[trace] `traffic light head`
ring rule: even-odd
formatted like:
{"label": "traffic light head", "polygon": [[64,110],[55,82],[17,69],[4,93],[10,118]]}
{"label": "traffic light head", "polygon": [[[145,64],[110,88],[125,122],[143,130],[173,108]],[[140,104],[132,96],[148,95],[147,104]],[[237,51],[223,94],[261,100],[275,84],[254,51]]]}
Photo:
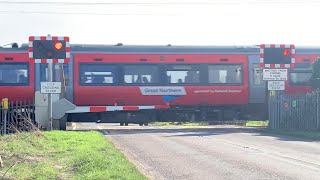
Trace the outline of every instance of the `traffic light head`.
{"label": "traffic light head", "polygon": [[33,43],[33,58],[36,59],[63,59],[67,58],[66,55],[67,49],[66,45],[66,41],[62,40],[35,40],[31,43]]}
{"label": "traffic light head", "polygon": [[64,47],[63,46],[61,42],[56,42],[55,41],[54,46],[56,50],[60,50]]}
{"label": "traffic light head", "polygon": [[267,64],[291,64],[292,52],[291,48],[264,48],[264,63]]}

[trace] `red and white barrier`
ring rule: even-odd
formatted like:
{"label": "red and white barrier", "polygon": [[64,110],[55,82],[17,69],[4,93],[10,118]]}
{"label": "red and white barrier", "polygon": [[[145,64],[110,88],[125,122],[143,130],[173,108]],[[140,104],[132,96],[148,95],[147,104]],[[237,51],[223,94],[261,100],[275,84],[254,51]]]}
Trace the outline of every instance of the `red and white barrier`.
{"label": "red and white barrier", "polygon": [[134,111],[141,110],[158,109],[167,109],[171,107],[168,105],[156,105],[154,106],[77,106],[76,109],[68,111],[66,112],[69,113],[78,113],[95,112],[100,112],[117,111]]}

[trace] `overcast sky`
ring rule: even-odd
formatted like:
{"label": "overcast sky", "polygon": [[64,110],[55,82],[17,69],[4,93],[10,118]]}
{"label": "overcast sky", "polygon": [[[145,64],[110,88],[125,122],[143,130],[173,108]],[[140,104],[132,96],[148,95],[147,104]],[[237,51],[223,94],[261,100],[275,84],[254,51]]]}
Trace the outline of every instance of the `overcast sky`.
{"label": "overcast sky", "polygon": [[50,34],[54,36],[69,36],[72,44],[115,44],[120,42],[124,44],[189,45],[254,45],[266,43],[305,45],[316,46],[320,44],[320,25],[319,21],[320,13],[320,0],[269,0],[179,0],[68,0],[64,1],[58,0],[16,0],[0,0],[0,46],[14,42],[26,43],[30,35],[40,36]]}

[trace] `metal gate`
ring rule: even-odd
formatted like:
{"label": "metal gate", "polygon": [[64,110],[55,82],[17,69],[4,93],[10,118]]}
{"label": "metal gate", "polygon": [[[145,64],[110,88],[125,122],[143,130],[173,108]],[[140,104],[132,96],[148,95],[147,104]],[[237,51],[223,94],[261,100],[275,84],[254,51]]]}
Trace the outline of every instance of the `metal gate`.
{"label": "metal gate", "polygon": [[25,101],[20,101],[18,102],[11,102],[6,105],[5,104],[1,104],[0,109],[0,135],[19,132],[30,131],[37,129],[40,129],[35,121],[35,108],[34,103]]}
{"label": "metal gate", "polygon": [[274,95],[269,97],[269,127],[273,129],[299,130],[320,130],[320,99],[319,101],[320,95],[320,91],[306,94],[286,95],[280,94]]}

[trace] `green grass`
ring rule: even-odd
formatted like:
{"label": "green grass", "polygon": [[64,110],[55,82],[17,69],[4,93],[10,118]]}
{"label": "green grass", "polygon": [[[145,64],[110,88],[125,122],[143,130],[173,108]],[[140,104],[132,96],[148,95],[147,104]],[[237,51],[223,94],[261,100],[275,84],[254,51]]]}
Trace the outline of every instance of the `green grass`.
{"label": "green grass", "polygon": [[149,124],[152,124],[150,125],[159,126],[207,126],[208,124],[208,122],[153,122]]}
{"label": "green grass", "polygon": [[258,127],[267,127],[268,125],[268,121],[247,121],[245,126]]}
{"label": "green grass", "polygon": [[151,122],[150,125],[159,126],[171,126],[174,124],[171,122]]}
{"label": "green grass", "polygon": [[276,134],[286,135],[290,136],[299,137],[315,140],[320,140],[320,131],[294,131],[282,130],[276,129],[278,130],[272,129],[267,129],[266,132]]}
{"label": "green grass", "polygon": [[183,123],[180,125],[185,126],[205,126],[209,125],[208,122],[185,122],[187,123]]}
{"label": "green grass", "polygon": [[0,155],[3,161],[4,167],[0,168],[0,179],[8,169],[5,179],[140,179],[147,179],[139,172],[138,172],[134,165],[129,162],[114,146],[110,141],[106,140],[104,136],[100,133],[95,131],[85,132],[52,131],[50,132],[41,132],[14,134],[0,137]]}

